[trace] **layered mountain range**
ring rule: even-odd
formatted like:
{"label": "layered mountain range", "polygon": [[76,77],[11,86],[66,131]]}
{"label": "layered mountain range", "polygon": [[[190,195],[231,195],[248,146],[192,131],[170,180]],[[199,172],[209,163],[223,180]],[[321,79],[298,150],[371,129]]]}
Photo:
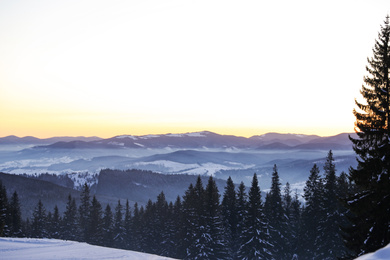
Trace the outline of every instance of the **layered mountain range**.
{"label": "layered mountain range", "polygon": [[[231,175],[234,180],[248,182],[248,177],[256,171],[262,179],[268,181],[274,164],[279,167],[282,179],[293,183],[302,182],[309,172],[314,163],[321,165],[328,151],[333,149],[339,172],[348,170],[350,166],[355,164],[355,157],[348,136],[353,134],[343,133],[335,136],[323,137],[312,135],[270,133],[249,138],[229,135],[221,135],[207,131],[191,133],[135,136],[131,135],[122,135],[104,139],[96,137],[58,137],[47,139],[41,139],[30,137],[19,138],[14,136],[0,138],[0,171],[17,174],[39,174],[43,173],[62,174],[82,173],[97,174],[103,169],[109,168],[122,170],[133,169],[149,170],[165,174],[172,174],[213,175],[224,179]],[[84,181],[74,177],[75,186]]]}
{"label": "layered mountain range", "polygon": [[218,148],[223,149],[227,148],[248,149],[331,149],[351,149],[351,143],[347,136],[356,134],[344,133],[327,137],[322,137],[315,135],[287,134],[269,133],[263,135],[248,137],[250,138],[230,135],[222,135],[207,131],[202,132],[198,132],[179,134],[145,135],[141,136],[127,135],[116,136],[111,138],[103,139],[96,137],[57,137],[45,139],[40,139],[32,137],[26,137],[20,138],[11,136],[0,138],[0,144],[37,144],[37,148],[68,149],[101,149],[136,148],[150,148],[154,149],[159,148],[188,149]]}

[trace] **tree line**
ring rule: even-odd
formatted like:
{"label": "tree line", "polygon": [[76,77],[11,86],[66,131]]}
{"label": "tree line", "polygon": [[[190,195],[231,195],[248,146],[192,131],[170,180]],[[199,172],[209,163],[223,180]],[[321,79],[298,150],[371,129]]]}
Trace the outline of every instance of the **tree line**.
{"label": "tree line", "polygon": [[322,176],[317,165],[313,165],[305,185],[303,198],[305,203],[301,203],[299,194],[293,192],[288,182],[282,190],[277,165],[273,167],[271,187],[263,200],[256,173],[248,190],[242,181],[237,187],[230,177],[227,181],[222,197],[218,190],[214,178],[210,177],[205,187],[199,175],[195,184],[190,184],[183,197],[178,196],[175,202],[167,202],[162,191],[154,202],[150,201],[144,206],[139,206],[136,202],[131,208],[128,201],[123,206],[119,200],[113,210],[108,203],[104,208],[95,196],[91,197],[88,185],[84,185],[80,197],[80,205],[76,206],[76,200],[69,194],[65,212],[61,214],[56,206],[52,211],[47,211],[41,201],[37,203],[31,219],[22,220],[20,212],[20,203],[16,191],[8,202],[5,187],[1,186],[0,207],[1,236],[52,238],[87,242],[91,244],[132,250],[183,259],[291,259],[295,257],[301,259],[335,259],[348,255],[339,227],[348,227],[346,216],[347,211],[339,199],[344,198],[354,188],[344,172],[337,176],[332,150],[328,152]]}

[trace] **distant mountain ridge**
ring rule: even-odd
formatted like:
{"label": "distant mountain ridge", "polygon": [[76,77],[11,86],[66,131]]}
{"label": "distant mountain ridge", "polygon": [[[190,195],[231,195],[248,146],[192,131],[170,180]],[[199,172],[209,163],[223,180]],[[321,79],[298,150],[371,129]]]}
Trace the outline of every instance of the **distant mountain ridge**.
{"label": "distant mountain ridge", "polygon": [[0,138],[0,144],[25,143],[37,144],[35,148],[64,149],[117,149],[130,148],[134,149],[143,148],[155,148],[192,149],[217,148],[224,149],[228,148],[249,149],[327,149],[351,149],[352,145],[348,137],[350,135],[355,137],[356,133],[342,133],[337,135],[325,137],[321,137],[317,135],[290,134],[268,133],[263,135],[248,137],[250,138],[231,135],[223,135],[207,131],[195,132],[180,134],[171,134],[149,135],[136,136],[132,135],[120,135],[105,139],[97,137],[59,137],[44,139],[40,139],[33,137],[26,137],[20,138],[11,136]]}
{"label": "distant mountain ridge", "polygon": [[84,141],[85,142],[101,140],[102,138],[94,136],[90,137],[79,136],[75,137],[65,136],[46,138],[42,139],[38,138],[32,136],[18,137],[14,135],[4,137],[0,138],[0,145],[5,144],[35,144],[39,145],[48,144],[52,144],[58,142]]}

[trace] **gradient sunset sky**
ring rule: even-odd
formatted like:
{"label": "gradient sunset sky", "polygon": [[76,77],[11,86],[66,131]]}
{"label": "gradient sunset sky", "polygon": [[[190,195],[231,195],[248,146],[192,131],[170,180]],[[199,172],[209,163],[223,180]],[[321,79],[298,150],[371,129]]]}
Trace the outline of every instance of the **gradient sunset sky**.
{"label": "gradient sunset sky", "polygon": [[121,134],[143,135],[148,134],[178,133],[207,130],[223,134],[250,136],[271,132],[331,135],[343,132],[352,132],[355,120],[353,115],[354,99],[359,97],[368,57],[372,57],[372,49],[383,21],[390,12],[389,0],[338,0],[316,1],[311,0],[249,1],[176,0],[82,1],[2,0],[0,6],[0,137],[9,135],[45,137],[60,136],[91,136],[110,137]]}

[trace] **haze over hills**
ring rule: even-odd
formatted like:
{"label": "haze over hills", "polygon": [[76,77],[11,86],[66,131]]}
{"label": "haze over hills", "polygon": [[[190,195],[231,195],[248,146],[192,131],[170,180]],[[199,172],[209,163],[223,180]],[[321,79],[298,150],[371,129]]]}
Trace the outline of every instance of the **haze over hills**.
{"label": "haze over hills", "polygon": [[119,148],[182,148],[239,148],[262,149],[289,148],[294,149],[298,148],[315,149],[319,146],[323,148],[323,145],[334,146],[333,149],[347,149],[351,147],[351,143],[348,139],[348,135],[354,135],[354,133],[343,133],[338,135],[326,137],[322,137],[315,135],[289,134],[269,133],[263,135],[248,137],[250,138],[230,135],[222,135],[207,131],[179,134],[143,135],[144,136],[125,135],[121,135],[110,138],[104,139],[97,137],[56,137],[44,139],[40,139],[33,137],[25,137],[21,138],[14,136],[9,136],[0,138],[0,145],[5,144],[37,144],[37,148],[75,149],[76,148],[110,148],[114,149]]}
{"label": "haze over hills", "polygon": [[322,165],[329,150],[333,150],[336,161],[337,172],[348,171],[349,166],[356,164],[355,156],[348,135],[356,135],[347,133],[326,137],[310,135],[269,133],[248,138],[230,135],[222,135],[207,131],[179,134],[145,135],[141,136],[121,135],[105,139],[94,137],[37,139],[32,137],[18,138],[13,136],[0,138],[0,171],[15,174],[39,174],[43,173],[62,174],[68,174],[73,179],[76,186],[83,183],[73,173],[98,174],[103,169],[109,168],[122,170],[133,169],[149,170],[165,174],[213,175],[224,180],[230,175],[235,182],[243,181],[249,186],[250,177],[256,171],[267,189],[273,165],[277,164],[283,184],[288,181],[293,184],[302,184],[306,179],[313,164],[317,163],[321,169]]}

